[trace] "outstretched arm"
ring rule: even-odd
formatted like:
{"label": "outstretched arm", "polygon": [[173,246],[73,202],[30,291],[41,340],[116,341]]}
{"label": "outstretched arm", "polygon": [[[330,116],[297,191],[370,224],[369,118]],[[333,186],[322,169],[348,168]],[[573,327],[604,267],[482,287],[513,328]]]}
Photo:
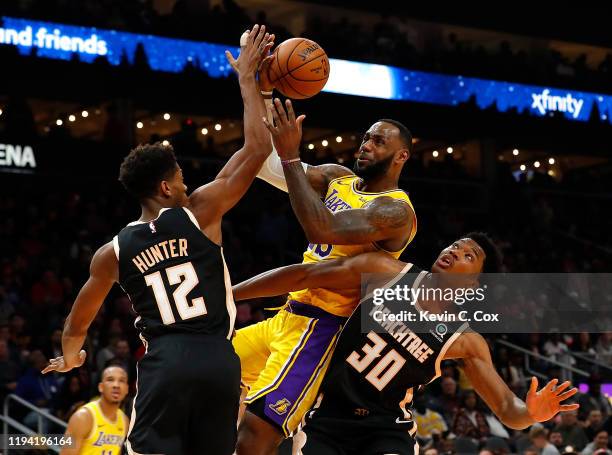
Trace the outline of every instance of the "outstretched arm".
{"label": "outstretched arm", "polygon": [[276,296],[303,289],[310,288],[345,289],[359,289],[361,285],[361,273],[399,273],[406,264],[392,258],[386,253],[377,252],[375,253],[365,253],[357,256],[313,263],[297,264],[287,266],[268,271],[233,286],[234,299],[238,301],[255,298]]}
{"label": "outstretched arm", "polygon": [[44,369],[43,374],[51,371],[66,372],[81,366],[85,360],[85,351],[81,350],[83,346],[88,329],[113,285],[118,279],[118,263],[111,241],[103,246],[95,253],[90,266],[90,274],[89,278],[80,291],[66,320],[62,336],[62,346],[63,356],[49,360],[50,364]]}
{"label": "outstretched arm", "polygon": [[514,429],[523,429],[537,422],[544,422],[550,420],[559,412],[574,410],[578,408],[579,404],[560,404],[577,392],[576,387],[566,391],[570,385],[569,380],[557,387],[558,380],[554,379],[537,392],[538,382],[534,376],[525,402],[514,394],[496,371],[492,361],[488,345],[482,336],[472,332],[463,334],[451,347],[444,358],[462,358],[464,363],[464,370],[476,391],[504,425]]}
{"label": "outstretched arm", "polygon": [[275,100],[274,125],[266,121],[266,125],[271,132],[276,149],[283,160],[283,170],[288,187],[291,205],[310,243],[345,244],[359,244],[405,237],[406,233],[411,227],[414,221],[414,212],[407,203],[388,197],[377,198],[363,208],[343,211],[334,214],[326,208],[320,198],[320,194],[314,190],[299,160],[299,147],[304,116],[296,118],[290,100],[286,102],[287,113],[279,99]]}
{"label": "outstretched arm", "polygon": [[265,108],[256,79],[256,72],[259,66],[273,44],[274,35],[266,34],[264,26],[255,25],[248,36],[238,59],[234,60],[230,52],[225,53],[238,76],[244,107],[244,146],[232,156],[217,176],[214,181],[195,190],[190,196],[190,206],[199,222],[201,227],[213,223],[218,223],[221,217],[237,203],[247,191],[264,161],[271,151],[271,141],[268,133],[261,120],[265,115]]}

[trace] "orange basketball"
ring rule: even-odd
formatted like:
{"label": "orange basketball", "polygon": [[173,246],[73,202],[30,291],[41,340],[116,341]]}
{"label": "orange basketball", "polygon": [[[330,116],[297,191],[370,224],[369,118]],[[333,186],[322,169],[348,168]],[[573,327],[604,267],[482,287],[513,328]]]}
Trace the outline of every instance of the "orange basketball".
{"label": "orange basketball", "polygon": [[302,99],[312,97],[321,91],[328,80],[330,68],[328,57],[324,50],[314,41],[304,38],[292,38],[281,43],[274,51],[275,58],[268,70],[268,78],[272,85],[286,97],[296,99]]}

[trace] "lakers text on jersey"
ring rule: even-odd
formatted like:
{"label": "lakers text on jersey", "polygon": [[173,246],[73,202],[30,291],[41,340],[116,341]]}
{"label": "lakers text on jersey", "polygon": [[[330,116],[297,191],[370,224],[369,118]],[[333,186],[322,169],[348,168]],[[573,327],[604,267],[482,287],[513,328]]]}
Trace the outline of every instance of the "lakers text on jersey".
{"label": "lakers text on jersey", "polygon": [[127,418],[120,408],[117,412],[117,416],[114,422],[110,420],[103,414],[98,401],[93,401],[82,406],[91,413],[93,420],[92,430],[82,445],[81,455],[120,455],[127,431]]}
{"label": "lakers text on jersey", "polygon": [[[376,193],[358,191],[357,186],[362,179],[354,175],[348,175],[331,181],[324,201],[327,208],[334,213],[344,210],[362,208],[377,197],[388,197],[403,201],[414,210],[408,194],[400,189]],[[290,299],[317,306],[332,314],[344,317],[348,317],[359,301],[359,292],[352,290],[305,289],[300,291],[290,293]],[[379,245],[373,243],[358,245],[349,245],[309,244],[303,256],[303,262],[308,263],[353,256],[366,252],[383,250]],[[397,259],[412,240],[416,233],[416,218],[410,230],[408,240],[401,250],[387,252]]]}

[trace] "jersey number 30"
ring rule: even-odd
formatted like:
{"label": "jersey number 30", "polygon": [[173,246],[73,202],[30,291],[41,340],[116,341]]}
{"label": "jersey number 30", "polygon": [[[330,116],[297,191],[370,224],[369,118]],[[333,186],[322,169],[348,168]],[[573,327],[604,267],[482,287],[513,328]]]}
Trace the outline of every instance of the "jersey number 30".
{"label": "jersey number 30", "polygon": [[346,359],[348,363],[361,373],[376,360],[379,360],[364,378],[380,391],[382,391],[401,369],[406,361],[395,349],[391,349],[388,353],[381,358],[381,354],[387,344],[380,336],[371,331],[366,335],[374,344],[367,344],[362,347],[363,354],[354,351]]}
{"label": "jersey number 30", "polygon": [[[207,314],[207,311],[203,297],[194,298],[188,303],[187,296],[199,282],[196,272],[191,262],[181,264],[165,269],[168,281],[171,286],[179,284],[172,295],[177,311],[183,321],[189,319]],[[175,323],[175,319],[167,293],[162,278],[160,271],[145,276],[145,281],[148,286],[151,286],[158,306],[163,323],[167,325]]]}

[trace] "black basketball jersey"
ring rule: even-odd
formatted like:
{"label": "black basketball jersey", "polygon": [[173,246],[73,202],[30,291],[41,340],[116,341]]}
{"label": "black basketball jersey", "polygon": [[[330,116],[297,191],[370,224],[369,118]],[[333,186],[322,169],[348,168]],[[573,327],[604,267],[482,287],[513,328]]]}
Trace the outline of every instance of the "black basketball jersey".
{"label": "black basketball jersey", "polygon": [[168,333],[192,333],[217,335],[230,339],[233,331],[236,311],[231,290],[231,285],[222,249],[203,234],[194,215],[186,208],[166,208],[161,210],[157,218],[149,222],[134,222],[127,225],[112,241],[119,264],[119,283],[130,299],[137,316],[135,325],[145,339]]}
{"label": "black basketball jersey", "polygon": [[[466,322],[418,322],[418,328],[411,329],[411,322],[383,320],[381,315],[389,310],[386,303],[376,305],[370,295],[364,299],[348,320],[341,334],[321,389],[322,395],[321,410],[339,409],[339,413],[350,416],[382,417],[385,421],[397,419],[397,423],[407,423],[412,421],[411,405],[413,395],[420,386],[428,384],[440,375],[440,364],[445,352],[459,335],[469,327]],[[429,273],[408,265],[393,284],[417,289],[425,276]],[[418,313],[419,307],[408,308],[414,313]],[[394,314],[398,314],[394,305]]]}

